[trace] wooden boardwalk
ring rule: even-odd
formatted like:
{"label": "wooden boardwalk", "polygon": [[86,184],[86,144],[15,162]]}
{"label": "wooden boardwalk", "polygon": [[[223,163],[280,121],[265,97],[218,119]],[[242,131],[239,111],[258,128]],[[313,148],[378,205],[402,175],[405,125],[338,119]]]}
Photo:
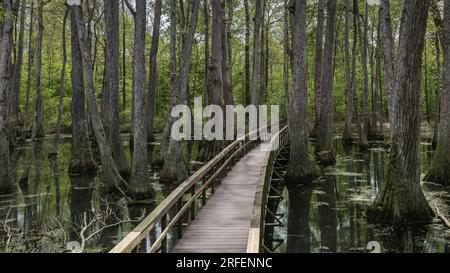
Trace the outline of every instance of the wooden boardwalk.
{"label": "wooden boardwalk", "polygon": [[178,241],[172,252],[177,253],[245,253],[247,249],[247,244],[249,233],[255,194],[262,166],[266,153],[257,147],[241,159],[232,169],[224,179],[222,183],[211,197],[205,207],[200,210],[195,220],[186,228],[182,239]]}

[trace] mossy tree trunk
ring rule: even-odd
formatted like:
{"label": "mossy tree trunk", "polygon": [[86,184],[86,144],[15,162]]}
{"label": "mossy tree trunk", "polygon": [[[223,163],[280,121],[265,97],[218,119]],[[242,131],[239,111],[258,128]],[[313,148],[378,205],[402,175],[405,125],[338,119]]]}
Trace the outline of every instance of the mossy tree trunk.
{"label": "mossy tree trunk", "polygon": [[133,134],[134,141],[133,156],[130,190],[136,198],[143,199],[149,198],[152,192],[148,174],[148,163],[147,140],[148,127],[147,121],[145,79],[146,75],[145,62],[145,50],[146,18],[146,0],[136,0],[136,7],[135,34],[135,48],[134,52],[135,56],[134,71],[134,103]]}
{"label": "mossy tree trunk", "polygon": [[293,80],[292,93],[290,96],[289,117],[290,150],[290,160],[288,168],[287,177],[290,183],[311,183],[318,175],[318,168],[316,163],[309,154],[308,147],[308,131],[306,122],[307,114],[308,89],[307,86],[307,55],[306,32],[306,0],[295,1],[293,9],[291,9],[292,15],[293,65]]}
{"label": "mossy tree trunk", "polygon": [[426,200],[421,188],[420,179],[420,99],[421,67],[429,5],[429,0],[411,0],[404,2],[403,13],[401,22],[397,61],[397,74],[395,90],[396,95],[394,117],[397,122],[392,122],[393,126],[391,151],[389,156],[387,176],[376,198],[367,211],[369,217],[383,223],[398,224],[426,222],[432,219],[433,213]]}
{"label": "mossy tree trunk", "polygon": [[88,122],[86,108],[86,100],[84,84],[81,51],[78,40],[75,12],[79,7],[73,7],[70,9],[71,25],[71,71],[72,93],[72,101],[71,105],[72,117],[72,151],[69,166],[69,173],[71,176],[78,175],[89,175],[97,173],[97,166],[93,159],[89,142],[88,127]]}
{"label": "mossy tree trunk", "polygon": [[335,154],[333,146],[333,68],[334,58],[335,36],[335,29],[336,9],[337,3],[333,0],[329,0],[327,3],[327,15],[326,34],[322,70],[320,102],[320,112],[318,125],[317,146],[317,158],[321,165],[325,167],[336,164]]}

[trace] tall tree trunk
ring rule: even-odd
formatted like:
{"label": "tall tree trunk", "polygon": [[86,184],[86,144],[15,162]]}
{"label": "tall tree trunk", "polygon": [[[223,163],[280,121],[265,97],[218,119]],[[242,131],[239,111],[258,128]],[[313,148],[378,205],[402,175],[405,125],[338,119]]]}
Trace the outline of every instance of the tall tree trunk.
{"label": "tall tree trunk", "polygon": [[209,27],[210,23],[208,3],[208,0],[204,0],[204,11],[203,9],[204,15],[204,25],[205,29],[204,31],[205,39],[204,44],[205,42],[205,50],[204,54],[205,64],[204,69],[205,67],[204,76],[204,87],[205,105],[209,104],[210,89],[209,80],[209,67],[210,59],[209,61],[210,55],[210,40],[209,42],[210,36],[210,31]]}
{"label": "tall tree trunk", "polygon": [[95,87],[94,85],[92,63],[89,51],[89,45],[86,32],[85,33],[84,21],[82,14],[81,6],[73,5],[74,16],[76,19],[76,24],[78,40],[81,53],[83,72],[83,76],[84,84],[87,90],[87,103],[93,131],[94,131],[99,150],[102,163],[102,172],[104,180],[112,187],[122,190],[127,184],[123,179],[115,165],[109,145],[107,141],[100,114],[98,110],[96,98],[94,91]]}
{"label": "tall tree trunk", "polygon": [[104,127],[106,131],[109,127],[109,141],[113,158],[120,173],[123,177],[128,177],[130,172],[128,165],[126,161],[120,127],[120,98],[120,47],[119,24],[119,0],[104,1],[105,34],[106,32],[106,64],[105,68],[106,84],[105,93],[109,95],[106,97],[107,101],[102,103],[107,105],[106,111],[110,111],[106,115],[108,127]]}
{"label": "tall tree trunk", "polygon": [[[177,43],[177,0],[170,0],[170,44],[169,48],[170,82],[170,111],[179,103],[177,97]],[[170,136],[173,120],[171,117],[170,112],[168,117],[167,117],[162,137],[160,150],[159,157],[152,160],[154,165],[163,165],[166,158],[167,153],[170,140]]]}
{"label": "tall tree trunk", "polygon": [[287,174],[288,180],[292,183],[311,183],[318,175],[318,169],[315,161],[312,160],[308,150],[308,132],[306,120],[307,116],[307,103],[308,99],[307,80],[307,64],[306,21],[306,0],[295,0],[293,9],[291,9],[292,15],[293,65],[293,90],[291,96],[291,102],[289,106],[289,120],[290,124],[289,129],[290,139],[291,143],[290,148],[290,160]]}
{"label": "tall tree trunk", "polygon": [[358,27],[361,52],[361,66],[363,71],[364,79],[363,107],[364,121],[364,132],[367,137],[369,137],[371,132],[371,127],[369,109],[369,85],[368,62],[368,7],[367,0],[364,0],[364,4],[365,10],[363,24],[363,29],[359,28]]}
{"label": "tall tree trunk", "polygon": [[210,65],[210,69],[211,97],[211,103],[217,105],[223,105],[222,94],[224,89],[223,84],[223,68],[222,64],[224,55],[222,53],[222,43],[223,37],[222,33],[224,28],[223,19],[222,6],[220,0],[212,0],[212,44]]}
{"label": "tall tree trunk", "polygon": [[13,114],[12,125],[13,134],[17,137],[21,137],[20,127],[23,122],[21,115],[20,106],[21,85],[22,79],[23,56],[24,54],[24,35],[25,31],[26,7],[24,1],[16,0],[16,9],[20,9],[20,16],[18,44],[17,59],[14,65],[13,83],[12,93],[13,93],[11,98],[12,102],[12,110]]}
{"label": "tall tree trunk", "polygon": [[[291,94],[290,89],[289,79],[290,79],[289,75],[290,71],[289,62],[290,41],[289,34],[290,34],[289,29],[290,22],[289,15],[289,6],[288,0],[284,0],[284,15],[283,38],[284,42],[283,49],[283,82],[287,113],[290,113]],[[288,119],[289,117],[291,115],[288,115]]]}
{"label": "tall tree trunk", "polygon": [[336,6],[336,0],[328,0],[327,5],[327,29],[322,70],[321,90],[320,107],[320,111],[318,127],[317,150],[318,159],[322,166],[328,166],[336,164],[335,153],[333,147],[333,64],[335,32]]}
{"label": "tall tree trunk", "polygon": [[27,59],[28,57],[27,66],[27,84],[25,113],[24,126],[24,138],[26,138],[26,134],[28,133],[29,127],[28,129],[29,115],[31,86],[32,70],[34,58],[33,39],[34,14],[34,1],[31,1],[29,30],[28,45],[28,50]]}
{"label": "tall tree trunk", "polygon": [[425,96],[425,101],[426,119],[428,124],[430,124],[430,106],[429,99],[428,80],[428,63],[427,59],[428,55],[427,52],[427,46],[425,42],[424,55],[424,70],[423,74],[424,78],[424,87],[423,85]]}
{"label": "tall tree trunk", "polygon": [[36,67],[36,72],[35,95],[35,105],[34,122],[32,134],[32,140],[35,140],[44,137],[44,134],[42,126],[43,107],[42,92],[42,53],[44,25],[43,16],[44,0],[38,0],[38,34],[37,38],[38,40],[37,44]]}
{"label": "tall tree trunk", "polygon": [[352,61],[352,91],[354,110],[355,118],[355,122],[357,126],[359,137],[359,149],[364,150],[368,149],[368,143],[367,136],[364,131],[362,127],[359,112],[359,105],[358,100],[356,75],[357,71],[356,70],[358,38],[358,32],[359,27],[358,22],[359,13],[358,0],[353,0],[353,38]]}
{"label": "tall tree trunk", "polygon": [[426,181],[438,183],[444,185],[450,185],[450,168],[449,164],[450,160],[450,104],[450,35],[447,35],[450,31],[450,2],[447,0],[444,3],[444,30],[445,34],[444,37],[445,41],[442,43],[446,46],[443,50],[444,56],[444,60],[443,71],[444,75],[443,82],[443,91],[441,101],[441,110],[437,146],[430,169],[424,179]]}
{"label": "tall tree trunk", "polygon": [[122,110],[125,110],[127,105],[126,90],[127,79],[126,78],[127,74],[126,67],[126,25],[127,27],[126,21],[125,2],[127,1],[123,0],[122,3]]}
{"label": "tall tree trunk", "polygon": [[[199,6],[199,0],[192,0],[190,3],[190,11],[189,20],[190,20],[186,35],[181,58],[181,64],[179,74],[176,81],[176,86],[175,105],[180,104],[184,104],[186,100],[189,78],[190,65],[191,65],[192,50],[197,23],[197,18]],[[163,168],[160,175],[160,182],[181,182],[187,177],[188,173],[186,163],[183,158],[181,147],[181,142],[170,139],[165,159]],[[173,121],[169,123],[172,125]],[[170,125],[169,129],[171,129]]]}
{"label": "tall tree trunk", "polygon": [[395,118],[398,122],[394,122],[391,150],[389,156],[387,176],[376,198],[368,210],[368,216],[378,221],[387,223],[400,224],[418,222],[427,222],[432,219],[433,213],[422,192],[420,182],[420,97],[421,67],[430,0],[410,0],[404,2],[403,12],[400,29],[397,62],[397,73],[395,89],[396,95],[395,106]]}
{"label": "tall tree trunk", "polygon": [[155,108],[156,90],[157,79],[158,73],[157,58],[159,47],[160,31],[162,8],[162,0],[156,0],[154,8],[154,18],[152,36],[152,41],[150,54],[149,61],[149,82],[148,105],[148,138],[149,142],[153,142],[155,138],[153,130]]}
{"label": "tall tree trunk", "polygon": [[60,90],[58,104],[58,113],[57,122],[52,149],[49,155],[49,158],[57,157],[58,151],[59,140],[61,132],[62,123],[63,105],[63,99],[65,95],[65,79],[67,59],[66,36],[66,28],[68,15],[70,10],[66,8],[65,14],[63,19],[62,34],[62,40],[63,56],[61,73],[60,80]]}
{"label": "tall tree trunk", "polygon": [[313,129],[310,135],[312,137],[317,137],[318,131],[318,125],[320,113],[321,87],[322,74],[323,54],[323,38],[324,18],[325,0],[319,0],[317,5],[318,7],[317,23],[316,32],[316,42],[315,59],[314,82],[314,97],[315,117],[315,121]]}
{"label": "tall tree trunk", "polygon": [[377,32],[376,39],[376,43],[372,40],[372,66],[371,70],[372,84],[372,107],[371,130],[371,135],[372,139],[383,140],[382,125],[380,111],[381,108],[380,103],[380,91],[381,87],[379,78],[380,74],[379,72],[381,67],[380,46],[379,46],[381,42],[380,37],[380,22],[378,22]]}
{"label": "tall tree trunk", "polygon": [[[227,105],[234,105],[234,102],[232,86],[232,48],[231,44],[232,42],[231,31],[231,27],[233,16],[233,0],[228,1],[224,1],[222,5],[223,21],[223,26],[222,33],[223,31],[222,43],[222,55],[223,53],[222,62],[222,66],[224,97],[224,103]],[[227,16],[225,21],[225,13],[227,10]]]}
{"label": "tall tree trunk", "polygon": [[441,50],[439,34],[440,33],[436,32],[435,37],[436,59],[436,87],[435,114],[435,120],[433,137],[432,141],[432,145],[433,149],[436,149],[438,140],[439,130],[440,117],[441,109],[441,83],[442,85],[441,78]]}
{"label": "tall tree trunk", "polygon": [[134,196],[140,199],[146,199],[152,195],[151,185],[148,180],[148,166],[147,137],[148,129],[146,105],[145,76],[146,78],[145,49],[146,23],[146,0],[136,0],[136,7],[135,34],[135,50],[134,79],[135,83],[134,88],[134,108],[135,113],[133,121],[133,134],[134,140],[133,157],[130,189]]}
{"label": "tall tree trunk", "polygon": [[262,19],[261,24],[261,28],[260,49],[259,47],[260,53],[260,67],[259,88],[259,104],[264,104],[264,102],[266,90],[265,80],[266,70],[265,61],[266,63],[265,46],[266,43],[265,22],[267,10],[267,0],[263,0]]}
{"label": "tall tree trunk", "polygon": [[396,95],[394,92],[394,80],[395,76],[394,61],[393,37],[391,20],[390,9],[390,4],[389,0],[381,0],[380,5],[380,19],[382,54],[383,76],[385,85],[385,89],[387,94],[388,100],[388,108],[390,124],[391,128],[396,124],[391,123],[395,121],[395,117],[394,113],[395,107]]}
{"label": "tall tree trunk", "polygon": [[343,136],[343,143],[347,144],[351,144],[353,142],[352,129],[353,100],[352,83],[351,79],[350,66],[350,48],[349,44],[350,34],[349,35],[350,29],[350,17],[349,13],[350,5],[350,0],[345,0],[345,9],[344,13],[345,19],[344,42],[345,60],[345,80],[346,82],[345,87],[346,105],[346,109],[345,126]]}
{"label": "tall tree trunk", "polygon": [[250,12],[248,0],[244,0],[245,18],[245,46],[244,44],[245,50],[245,66],[244,68],[245,70],[244,75],[245,73],[244,86],[243,103],[246,107],[250,102],[250,89],[251,82],[250,73]]}
{"label": "tall tree trunk", "polygon": [[72,151],[69,166],[69,175],[73,176],[78,175],[86,175],[95,174],[97,171],[97,166],[93,159],[89,140],[88,119],[88,115],[86,111],[86,101],[82,62],[81,51],[78,40],[77,25],[75,14],[75,9],[79,9],[81,7],[70,7],[71,27],[71,72],[72,94],[71,112],[72,114]]}
{"label": "tall tree trunk", "polygon": [[255,3],[254,34],[253,57],[253,72],[252,89],[251,104],[256,105],[254,106],[259,106],[260,102],[260,93],[259,86],[260,82],[261,64],[260,48],[261,42],[261,26],[263,18],[262,5],[261,0],[256,0]]}
{"label": "tall tree trunk", "polygon": [[[209,80],[210,58],[210,35],[209,31],[210,19],[208,3],[208,0],[204,0],[203,3],[204,30],[204,35],[205,39],[204,44],[205,49],[204,52],[204,58],[205,62],[204,69],[204,100],[205,105],[209,105],[210,101],[210,84]],[[203,140],[199,146],[199,151],[197,157],[197,161],[204,162],[208,161],[212,158],[213,154],[213,147],[209,141]]]}
{"label": "tall tree trunk", "polygon": [[10,165],[9,137],[8,118],[8,88],[10,88],[11,80],[10,73],[11,73],[9,65],[12,48],[12,44],[13,22],[11,14],[13,7],[11,0],[4,0],[2,7],[5,12],[3,19],[3,24],[1,44],[0,65],[0,163],[2,167],[0,169],[0,194],[8,194],[14,192],[13,178],[10,173],[11,170]]}

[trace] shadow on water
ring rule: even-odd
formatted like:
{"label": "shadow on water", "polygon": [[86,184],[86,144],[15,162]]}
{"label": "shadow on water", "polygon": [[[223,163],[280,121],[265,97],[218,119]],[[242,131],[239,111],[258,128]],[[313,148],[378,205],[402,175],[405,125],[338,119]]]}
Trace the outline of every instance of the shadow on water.
{"label": "shadow on water", "polygon": [[[374,198],[383,181],[386,167],[387,151],[380,145],[375,144],[368,153],[360,153],[356,145],[342,146],[340,139],[336,139],[335,146],[337,154],[337,166],[325,169],[325,175],[310,185],[290,186],[284,189],[285,199],[279,204],[277,213],[284,214],[282,221],[286,226],[274,228],[274,240],[283,240],[284,242],[276,251],[281,253],[288,252],[292,253],[349,252],[391,252],[398,253],[417,252],[421,253],[436,252],[450,252],[450,231],[437,219],[428,225],[393,228],[380,227],[368,222],[365,216],[365,210],[367,206]],[[423,188],[428,199],[432,205],[437,204],[443,212],[447,214],[450,207],[450,189],[430,183],[424,183]],[[433,152],[431,146],[426,140],[421,146],[422,174],[426,171],[431,163]]]}

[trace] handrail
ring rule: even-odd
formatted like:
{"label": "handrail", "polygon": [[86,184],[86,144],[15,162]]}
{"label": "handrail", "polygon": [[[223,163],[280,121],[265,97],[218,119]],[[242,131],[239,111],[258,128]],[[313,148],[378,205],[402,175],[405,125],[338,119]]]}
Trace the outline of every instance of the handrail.
{"label": "handrail", "polygon": [[[178,238],[182,238],[183,221],[187,213],[191,211],[191,222],[195,217],[197,212],[195,206],[197,200],[202,197],[202,205],[206,205],[207,191],[210,190],[212,195],[215,190],[215,183],[224,176],[224,172],[228,171],[233,165],[255,145],[257,141],[249,137],[255,135],[255,133],[266,129],[271,126],[266,126],[241,137],[225,148],[220,153],[181,184],[166,198],[132,231],[109,252],[112,253],[129,253],[139,245],[148,235],[153,230],[160,224],[161,229],[161,233],[150,248],[150,252],[155,253],[159,251],[163,252],[167,252],[167,237],[171,229],[178,226]],[[168,213],[176,206],[176,214],[170,219],[168,219]],[[190,194],[189,200],[185,201],[182,199],[186,194]],[[199,189],[197,189],[197,183],[202,182]]]}
{"label": "handrail", "polygon": [[255,195],[250,230],[247,245],[247,253],[261,253],[264,249],[264,231],[266,216],[266,207],[268,202],[269,192],[273,171],[274,162],[281,150],[289,142],[288,127],[287,126],[280,130],[271,143],[272,147],[265,157],[264,162],[261,168],[260,176]]}

